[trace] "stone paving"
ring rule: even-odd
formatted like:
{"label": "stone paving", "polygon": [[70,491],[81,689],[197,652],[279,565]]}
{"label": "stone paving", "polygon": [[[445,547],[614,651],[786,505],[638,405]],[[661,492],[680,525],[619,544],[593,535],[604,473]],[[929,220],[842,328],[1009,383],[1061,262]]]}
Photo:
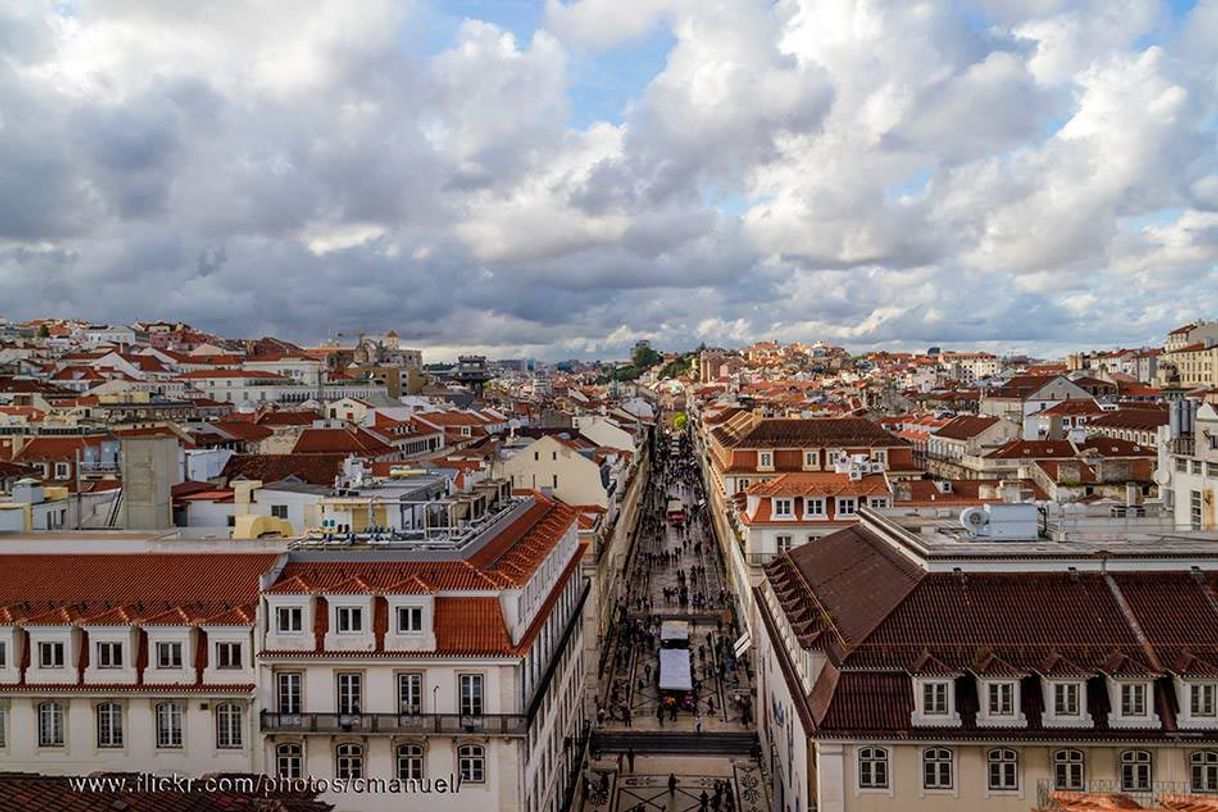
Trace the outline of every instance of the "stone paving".
{"label": "stone paving", "polygon": [[[624,640],[619,632],[599,697],[604,713],[597,716],[601,729],[695,730],[700,716],[704,732],[747,729],[751,721],[753,688],[746,658],[736,662],[731,652],[736,636],[732,623],[732,597],[726,582],[721,554],[711,534],[708,515],[697,507],[702,494],[695,468],[686,473],[655,476],[644,502],[648,509],[627,568],[632,592],[618,607],[618,621],[633,623],[653,634],[652,640]],[[675,721],[668,712],[659,718],[659,650],[657,621],[680,619],[691,623],[690,646],[697,700],[696,711],[678,710]],[[680,498],[692,514],[682,528],[664,521],[664,506],[671,497]]]}
{"label": "stone paving", "polygon": [[[752,760],[705,757],[677,757],[656,756],[636,758],[633,772],[624,758],[591,767],[585,772],[589,787],[582,809],[599,812],[640,812],[644,810],[671,812],[698,812],[702,809],[739,812],[760,812],[767,808],[760,770]],[[675,786],[669,790],[669,775],[675,778]],[[701,804],[704,791],[707,797],[706,807]],[[719,791],[719,803],[715,805],[716,787]]]}

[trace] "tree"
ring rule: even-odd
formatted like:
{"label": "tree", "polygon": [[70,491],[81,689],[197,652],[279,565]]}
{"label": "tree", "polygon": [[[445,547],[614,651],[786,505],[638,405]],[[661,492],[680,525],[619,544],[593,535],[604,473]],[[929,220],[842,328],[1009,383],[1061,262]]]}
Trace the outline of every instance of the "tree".
{"label": "tree", "polygon": [[46,338],[50,337],[50,332],[48,326],[45,324],[43,324],[38,327],[37,336],[40,338]]}
{"label": "tree", "polygon": [[677,431],[684,431],[688,424],[688,416],[683,412],[677,412],[673,418],[673,428]]}

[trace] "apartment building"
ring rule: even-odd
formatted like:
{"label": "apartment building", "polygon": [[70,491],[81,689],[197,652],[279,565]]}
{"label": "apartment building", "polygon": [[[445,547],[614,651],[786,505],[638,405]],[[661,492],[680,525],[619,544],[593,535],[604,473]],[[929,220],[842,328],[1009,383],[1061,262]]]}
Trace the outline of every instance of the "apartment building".
{"label": "apartment building", "polygon": [[156,771],[197,775],[220,771],[251,772],[259,746],[255,701],[255,637],[259,576],[273,566],[276,555],[260,553],[0,553],[0,770],[84,775],[98,770],[127,771],[134,764],[154,766]]}
{"label": "apartment building", "polygon": [[775,557],[756,591],[761,630],[757,634],[759,732],[777,810],[831,812],[898,810],[1023,812],[1046,805],[1060,792],[1120,792],[1150,809],[1165,795],[1205,795],[1218,792],[1218,615],[1213,595],[1218,583],[1218,536],[1184,538],[1097,527],[1091,541],[1044,536],[1032,504],[976,507],[962,513],[962,521],[862,510],[861,523]]}
{"label": "apartment building", "polygon": [[[25,554],[19,540],[6,539],[0,549],[0,769],[63,775],[140,769],[195,776],[219,772],[382,780],[366,794],[332,793],[323,798],[341,811],[370,812],[393,806],[447,810],[478,808],[548,812],[567,809],[587,734],[584,627],[594,621],[577,511],[541,494],[514,496],[505,482],[464,499],[426,499],[416,504],[418,524],[393,530],[376,526],[286,540],[218,544],[149,537],[61,534],[62,553]],[[393,778],[433,790],[425,796],[394,793]]]}

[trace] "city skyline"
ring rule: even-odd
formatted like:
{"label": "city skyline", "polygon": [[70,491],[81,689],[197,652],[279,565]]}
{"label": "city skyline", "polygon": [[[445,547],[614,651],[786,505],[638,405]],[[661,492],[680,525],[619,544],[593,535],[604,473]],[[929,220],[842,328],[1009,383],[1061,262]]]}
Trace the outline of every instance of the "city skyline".
{"label": "city skyline", "polygon": [[1178,324],[1218,313],[1218,164],[1214,154],[1218,2],[968,2],[955,4],[804,1],[439,2],[282,5],[209,4],[201,9],[104,2],[41,3],[28,0],[1,10],[0,173],[0,300],[9,319],[86,314],[100,322],[175,317],[223,335],[272,335],[312,343],[331,330],[395,329],[438,359],[469,350],[497,357],[615,358],[643,337],[664,348],[823,339],[859,351],[944,346],[1058,356],[1072,349],[1149,345]]}

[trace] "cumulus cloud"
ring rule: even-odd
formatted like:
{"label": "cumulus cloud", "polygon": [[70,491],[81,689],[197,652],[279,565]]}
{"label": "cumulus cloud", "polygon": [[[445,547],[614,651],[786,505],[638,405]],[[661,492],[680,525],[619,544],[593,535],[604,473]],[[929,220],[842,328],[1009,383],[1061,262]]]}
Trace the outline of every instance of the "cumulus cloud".
{"label": "cumulus cloud", "polygon": [[[621,354],[641,336],[668,345],[827,338],[857,347],[957,342],[1001,350],[1153,341],[1178,320],[1218,312],[1218,157],[1216,153],[1218,0],[1202,0],[1183,17],[1156,0],[630,0],[536,0],[536,31],[471,17],[440,31],[425,28],[444,8],[433,0],[169,4],[139,0],[16,1],[0,6],[0,316],[77,315],[95,319],[180,318],[228,334],[276,333],[307,342],[334,330],[394,328],[424,348],[557,357]],[[614,121],[586,121],[576,61],[623,58],[661,26],[672,36],[657,70],[623,99]]]}

